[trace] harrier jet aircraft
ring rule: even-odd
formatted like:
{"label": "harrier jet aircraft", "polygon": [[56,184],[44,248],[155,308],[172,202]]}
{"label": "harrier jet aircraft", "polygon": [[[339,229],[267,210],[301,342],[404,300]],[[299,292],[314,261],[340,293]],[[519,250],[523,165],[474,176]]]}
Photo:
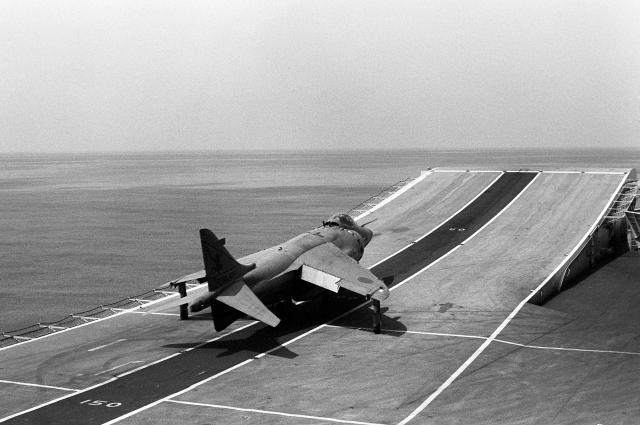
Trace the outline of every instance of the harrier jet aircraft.
{"label": "harrier jet aircraft", "polygon": [[[239,264],[225,248],[225,239],[219,239],[209,229],[201,229],[200,234],[205,270],[173,281],[172,286],[192,280],[207,281],[209,292],[189,303],[192,313],[211,307],[215,330],[221,331],[241,316],[241,312],[274,327],[281,321],[267,307],[283,300],[306,301],[318,296],[327,290],[336,293],[343,289],[362,295],[373,300],[374,310],[374,330],[377,334],[380,329],[380,302],[388,297],[389,293],[387,286],[368,270],[358,264],[367,245],[373,237],[373,231],[363,226],[359,226],[348,214],[336,214],[324,222],[322,226],[297,236],[284,243],[259,252],[253,256],[251,264]],[[186,303],[183,297],[180,302]]]}

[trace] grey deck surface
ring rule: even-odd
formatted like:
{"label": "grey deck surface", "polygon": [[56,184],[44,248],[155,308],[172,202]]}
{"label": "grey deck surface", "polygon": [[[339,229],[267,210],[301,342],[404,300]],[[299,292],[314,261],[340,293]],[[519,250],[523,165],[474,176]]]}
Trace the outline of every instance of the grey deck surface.
{"label": "grey deck surface", "polygon": [[[185,350],[217,337],[208,319],[182,322],[172,315],[129,313],[0,351],[0,419],[69,394],[66,404],[91,399],[92,391],[73,392],[98,385],[95,392],[115,388],[104,401],[126,405],[133,394],[154,394],[152,389],[131,390],[121,386],[153,371],[152,383],[164,374],[180,381],[176,368],[205,373],[206,383],[194,378],[195,387],[176,385],[176,390],[138,403],[141,409],[123,418],[118,407],[80,405],[79,409],[95,424],[115,417],[118,423],[400,423],[415,414],[414,423],[637,423],[640,349],[637,305],[637,257],[620,258],[542,307],[520,304],[535,287],[555,271],[599,219],[625,178],[624,170],[610,170],[612,174],[578,173],[530,173],[531,183],[525,190],[499,197],[505,204],[495,211],[485,205],[482,211],[493,211],[481,226],[468,219],[464,228],[448,223],[446,228],[437,228],[449,218],[459,219],[486,196],[486,190],[501,173],[450,171],[427,174],[422,181],[367,217],[376,234],[361,263],[383,271],[386,258],[410,244],[425,247],[425,259],[439,247],[413,244],[427,234],[450,245],[435,257],[423,263],[402,262],[407,270],[392,269],[398,276],[390,298],[385,303],[384,334],[376,336],[369,331],[371,317],[363,307],[329,324],[332,312],[308,310],[307,325],[276,332],[254,325],[184,354]],[[507,326],[445,389],[445,384],[501,324]],[[8,420],[14,423],[38,423],[38,414],[65,404],[64,400]],[[144,368],[106,384],[109,379],[140,367]],[[288,345],[262,356],[261,352],[281,344]],[[149,364],[176,353],[180,355],[153,365]],[[239,320],[230,331],[251,323]],[[507,319],[515,309],[520,309],[513,319]],[[148,311],[176,314],[155,308]],[[65,423],[86,423],[73,418]],[[182,358],[197,361],[181,363]]]}
{"label": "grey deck surface", "polygon": [[576,286],[560,294],[543,307],[529,305],[504,331],[501,339],[524,344],[528,347],[494,343],[468,372],[449,388],[424,414],[439,418],[438,423],[521,424],[636,424],[640,422],[640,274],[640,257],[618,257]]}

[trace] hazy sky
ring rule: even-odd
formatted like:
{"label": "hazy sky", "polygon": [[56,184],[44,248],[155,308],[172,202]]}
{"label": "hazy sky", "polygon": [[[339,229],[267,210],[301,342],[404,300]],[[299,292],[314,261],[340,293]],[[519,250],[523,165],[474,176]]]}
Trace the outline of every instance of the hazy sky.
{"label": "hazy sky", "polygon": [[176,1],[0,0],[0,151],[53,151],[266,148],[406,148],[537,147],[640,147],[640,1],[486,1],[354,1]]}

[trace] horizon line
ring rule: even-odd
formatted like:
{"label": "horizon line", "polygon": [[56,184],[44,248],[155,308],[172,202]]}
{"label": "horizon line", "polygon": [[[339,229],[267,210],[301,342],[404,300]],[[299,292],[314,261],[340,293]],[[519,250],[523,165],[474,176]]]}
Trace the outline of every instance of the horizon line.
{"label": "horizon line", "polygon": [[30,151],[0,151],[0,155],[28,155],[51,154],[148,154],[153,153],[157,154],[168,153],[257,153],[283,153],[287,152],[306,153],[363,152],[408,152],[417,151],[452,152],[511,151],[515,152],[530,151],[550,151],[554,152],[565,151],[640,151],[640,147],[625,146],[613,147],[598,147],[594,146],[582,147],[543,147],[539,146],[533,147],[488,147],[484,146],[470,148],[450,147],[422,147],[400,148],[382,148],[378,147],[366,148],[276,148],[244,149],[224,148],[202,149],[160,149],[156,150],[146,149],[98,150],[66,150],[50,151],[46,150]]}

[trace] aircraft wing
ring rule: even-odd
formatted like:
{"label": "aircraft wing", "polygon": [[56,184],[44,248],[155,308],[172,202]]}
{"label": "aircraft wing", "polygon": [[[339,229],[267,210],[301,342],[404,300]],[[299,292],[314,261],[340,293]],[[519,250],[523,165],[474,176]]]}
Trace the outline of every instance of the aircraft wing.
{"label": "aircraft wing", "polygon": [[378,300],[385,300],[389,294],[387,286],[367,269],[361,266],[357,262],[331,243],[327,242],[309,250],[296,259],[292,268],[302,267],[302,279],[337,293],[340,287],[365,296]]}

